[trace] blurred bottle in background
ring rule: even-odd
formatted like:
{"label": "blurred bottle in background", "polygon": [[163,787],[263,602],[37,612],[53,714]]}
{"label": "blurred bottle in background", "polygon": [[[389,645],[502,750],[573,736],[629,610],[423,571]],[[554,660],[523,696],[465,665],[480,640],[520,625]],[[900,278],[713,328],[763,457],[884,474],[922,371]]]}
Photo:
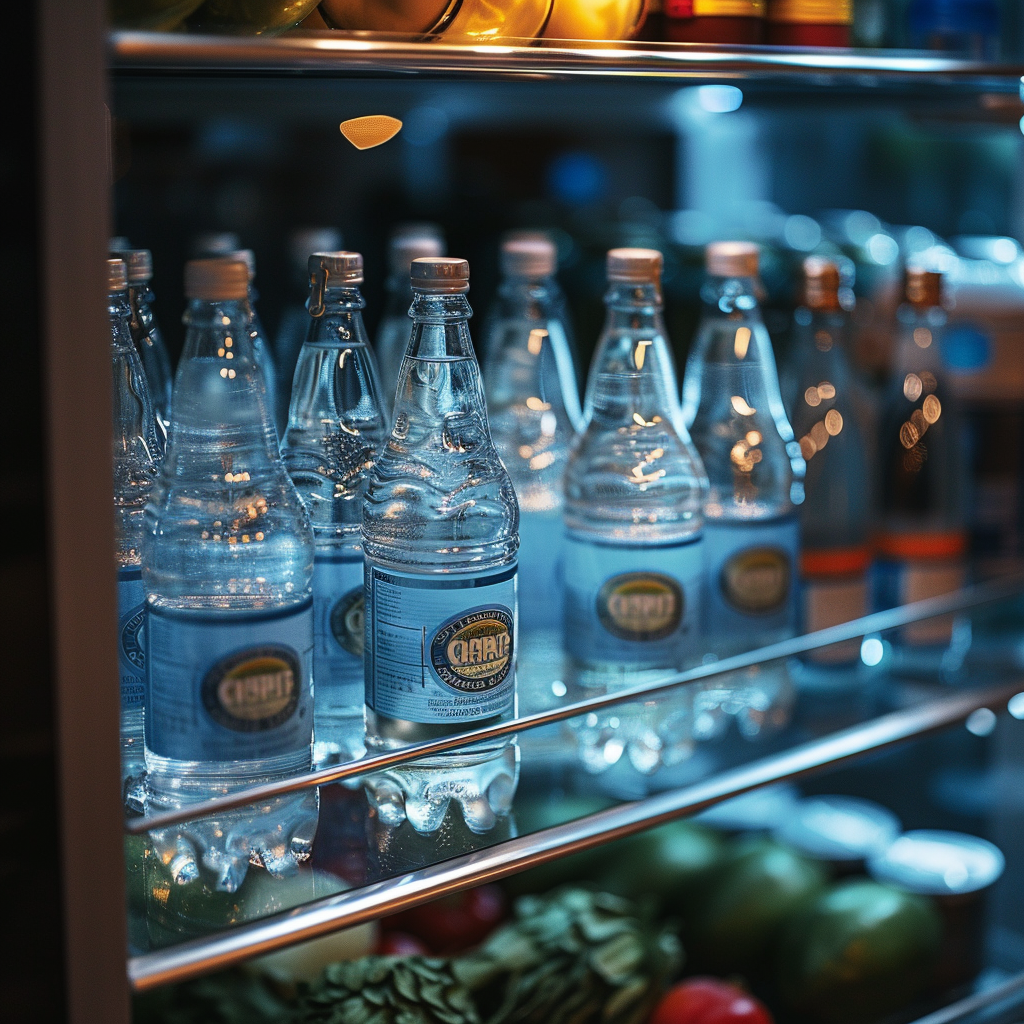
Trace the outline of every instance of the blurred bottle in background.
{"label": "blurred bottle in background", "polygon": [[[310,771],[313,717],[312,670],[313,629],[311,584],[315,546],[308,516],[279,456],[277,439],[250,337],[247,264],[223,258],[190,262],[186,267],[186,341],[175,379],[168,447],[147,508],[142,563],[147,602],[147,708],[145,721],[148,810],[173,809],[240,789]],[[279,876],[291,873],[309,856],[317,822],[317,791],[308,790],[150,833],[161,861],[171,865],[175,884],[197,881],[223,892],[236,892],[252,862]]]}
{"label": "blurred bottle in background", "polygon": [[400,226],[393,232],[389,245],[389,269],[384,312],[377,330],[375,348],[387,410],[391,411],[395,398],[395,391],[408,344],[410,331],[409,311],[413,296],[409,283],[410,267],[413,260],[420,258],[434,258],[443,256],[445,245],[440,227],[430,224],[410,224]]}
{"label": "blurred bottle in background", "polygon": [[[794,337],[789,361],[793,368],[792,423],[806,466],[804,503],[800,507],[801,626],[806,633],[860,618],[870,610],[869,588],[871,509],[871,489],[867,447],[856,407],[854,374],[848,362],[849,318],[840,301],[841,277],[837,262],[812,256],[803,263],[803,300],[794,317]],[[802,682],[832,686],[850,681],[848,670],[860,666],[860,642],[850,641],[813,652],[806,657],[800,676]]]}
{"label": "blurred bottle in background", "polygon": [[767,0],[766,41],[769,45],[831,47],[846,47],[850,45],[851,27],[853,19],[853,0]]}
{"label": "blurred bottle in background", "polygon": [[913,48],[939,50],[979,60],[993,60],[999,57],[1000,41],[1000,13],[998,0],[911,0],[908,13],[909,42]]}
{"label": "blurred bottle in background", "polygon": [[239,249],[220,258],[243,262],[248,269],[249,277],[248,295],[246,299],[248,331],[256,363],[262,376],[267,395],[267,407],[279,438],[283,432],[284,421],[278,419],[277,382],[277,372],[267,336],[256,307],[259,296],[255,288],[256,266],[254,252],[250,249]]}
{"label": "blurred bottle in background", "polygon": [[212,258],[228,255],[241,249],[241,243],[239,237],[236,233],[227,231],[218,231],[216,232],[205,232],[195,235],[192,240],[191,251],[194,258]]}
{"label": "blurred bottle in background", "polygon": [[336,229],[329,227],[312,227],[293,231],[288,239],[289,301],[282,311],[275,340],[274,351],[277,374],[277,386],[275,420],[280,423],[287,422],[294,373],[300,350],[306,337],[309,325],[306,303],[310,287],[308,264],[309,257],[315,253],[327,253],[342,250],[342,236]]}
{"label": "blurred bottle in background", "polygon": [[152,310],[153,293],[149,285],[153,275],[152,255],[148,249],[111,250],[111,255],[125,261],[128,277],[128,296],[131,313],[130,324],[132,337],[141,358],[160,433],[161,447],[165,439],[170,420],[170,406],[173,381],[170,359],[158,324]]}
{"label": "blurred bottle in background", "polygon": [[766,7],[765,0],[663,0],[663,21],[666,40],[676,42],[720,43],[725,44],[756,44],[763,41]]}
{"label": "blurred bottle in background", "polygon": [[571,447],[582,421],[573,357],[552,282],[556,269],[556,250],[549,240],[536,237],[507,239],[501,252],[503,279],[488,324],[484,350],[487,354],[484,377],[491,434],[496,448],[514,484],[520,508],[519,547],[520,702],[525,713],[551,704],[551,673],[559,665],[564,567],[562,510],[564,502],[563,479]]}
{"label": "blurred bottle in background", "polygon": [[[662,317],[661,252],[643,249],[613,249],[607,254],[607,318],[589,374],[584,415],[585,429],[571,455],[565,479],[566,569],[565,642],[581,697],[609,692],[657,678],[698,662],[701,654],[703,469],[682,423],[676,382]],[[582,763],[591,772],[606,771],[623,758],[644,775],[685,758],[692,746],[689,694],[677,691],[652,701],[572,721]]]}
{"label": "blurred bottle in background", "polygon": [[[412,331],[399,379],[391,435],[376,459],[363,503],[366,612],[366,745],[372,752],[384,751],[514,718],[516,705],[518,507],[514,487],[492,443],[479,370],[469,332],[469,265],[462,259],[418,258],[411,264]],[[422,834],[440,830],[453,803],[472,833],[486,833],[509,814],[518,777],[518,752],[514,742],[504,738],[399,766],[366,779],[366,787],[380,823],[397,830],[406,822]],[[452,827],[438,832],[440,843]]]}
{"label": "blurred bottle in background", "polygon": [[115,529],[115,558],[117,570],[118,628],[117,637],[121,703],[120,741],[124,795],[130,809],[139,810],[138,791],[145,771],[143,725],[145,694],[145,594],[142,580],[141,557],[145,507],[157,473],[155,423],[143,367],[133,343],[126,266],[120,258],[107,260],[108,294],[113,380],[113,462]]}
{"label": "blurred bottle in background", "polygon": [[[746,242],[716,242],[706,249],[707,278],[701,292],[704,314],[688,359],[683,387],[683,416],[708,475],[709,489],[705,507],[705,561],[708,589],[705,644],[712,658],[724,658],[792,636],[797,627],[798,506],[803,502],[804,461],[783,407],[772,346],[759,310],[758,247]],[[790,678],[784,664],[774,663],[711,679],[695,697],[695,727],[698,737],[712,737],[726,730],[729,716],[735,716],[741,733],[750,736],[786,720],[792,699]]]}
{"label": "blurred bottle in background", "polygon": [[[947,317],[943,304],[941,273],[908,267],[904,304],[899,307],[892,375],[885,401],[880,432],[880,531],[877,541],[876,604],[883,609],[952,592],[965,584],[967,565],[966,511],[968,480],[966,452],[958,412],[949,396],[941,349]],[[900,631],[904,667],[911,669],[916,665],[933,668],[950,645],[954,619],[947,617],[913,624]]]}
{"label": "blurred bottle in background", "polygon": [[288,425],[281,446],[283,461],[312,520],[316,549],[313,580],[314,622],[313,674],[315,703],[314,762],[317,767],[356,759],[364,754],[363,733],[364,675],[363,671],[364,631],[363,556],[361,534],[362,500],[375,455],[387,436],[376,365],[362,319],[363,260],[359,253],[337,252],[312,254],[307,260],[311,287],[308,305],[308,333],[298,357]]}

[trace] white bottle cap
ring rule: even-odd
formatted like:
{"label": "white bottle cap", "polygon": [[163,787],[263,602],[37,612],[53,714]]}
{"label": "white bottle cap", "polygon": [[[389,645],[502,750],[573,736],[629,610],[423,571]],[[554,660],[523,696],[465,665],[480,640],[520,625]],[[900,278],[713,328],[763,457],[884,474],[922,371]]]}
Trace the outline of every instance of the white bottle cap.
{"label": "white bottle cap", "polygon": [[147,249],[129,249],[119,250],[111,249],[111,255],[124,261],[126,265],[128,280],[132,284],[149,282],[153,275],[152,253]]}
{"label": "white bottle cap", "polygon": [[415,290],[439,293],[466,293],[469,289],[469,264],[465,259],[445,257],[415,259],[411,264],[411,284]]}
{"label": "white bottle cap", "polygon": [[706,268],[710,275],[722,277],[756,277],[759,269],[759,248],[755,243],[722,241],[710,243],[706,249]]}
{"label": "white bottle cap", "polygon": [[119,258],[111,258],[106,261],[107,265],[107,288],[108,294],[124,291],[127,287],[127,273],[126,266],[123,260]]}
{"label": "white bottle cap", "polygon": [[661,252],[652,249],[634,248],[616,248],[607,252],[606,267],[608,280],[613,282],[658,283],[661,275],[663,260]]}
{"label": "white bottle cap", "polygon": [[557,268],[557,252],[553,243],[548,239],[538,236],[527,238],[519,237],[506,240],[502,245],[501,254],[502,271],[507,276],[535,278],[545,277],[553,275]]}
{"label": "white bottle cap", "polygon": [[185,292],[187,298],[208,301],[236,301],[247,298],[249,280],[248,267],[243,261],[224,258],[190,260],[185,267]]}

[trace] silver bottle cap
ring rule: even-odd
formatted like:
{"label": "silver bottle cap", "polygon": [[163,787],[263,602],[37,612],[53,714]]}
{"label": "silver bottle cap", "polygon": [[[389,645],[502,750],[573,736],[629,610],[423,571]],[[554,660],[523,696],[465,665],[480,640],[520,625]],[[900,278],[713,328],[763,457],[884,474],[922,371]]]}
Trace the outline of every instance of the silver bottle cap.
{"label": "silver bottle cap", "polygon": [[606,261],[607,279],[612,282],[655,283],[660,282],[663,260],[661,252],[652,249],[634,248],[617,248],[608,251]]}
{"label": "silver bottle cap", "polygon": [[126,266],[123,260],[119,258],[111,258],[106,261],[107,265],[107,288],[108,294],[124,291],[127,287],[128,280]]}
{"label": "silver bottle cap", "polygon": [[502,271],[507,276],[535,278],[551,276],[557,271],[557,250],[550,240],[539,236],[510,238],[502,244],[501,255]]}
{"label": "silver bottle cap", "polygon": [[722,241],[709,243],[706,249],[706,268],[709,275],[723,277],[756,277],[759,269],[759,248],[755,243],[745,242]]}
{"label": "silver bottle cap", "polygon": [[208,301],[235,301],[245,299],[248,293],[249,277],[248,267],[243,261],[226,258],[210,258],[188,261],[185,270],[185,292],[187,298]]}
{"label": "silver bottle cap", "polygon": [[364,280],[363,265],[363,258],[360,253],[345,251],[315,253],[309,256],[307,265],[310,279],[310,295],[307,307],[310,316],[319,317],[325,312],[324,295],[326,290],[333,286],[361,284]]}
{"label": "silver bottle cap", "polygon": [[464,259],[448,257],[434,257],[432,258],[417,258],[411,262],[411,284],[415,290],[439,293],[466,293],[469,289],[469,263]]}
{"label": "silver bottle cap", "polygon": [[133,284],[145,283],[151,280],[153,275],[152,253],[145,249],[131,249],[117,250],[111,249],[111,255],[124,261],[127,269],[128,281]]}

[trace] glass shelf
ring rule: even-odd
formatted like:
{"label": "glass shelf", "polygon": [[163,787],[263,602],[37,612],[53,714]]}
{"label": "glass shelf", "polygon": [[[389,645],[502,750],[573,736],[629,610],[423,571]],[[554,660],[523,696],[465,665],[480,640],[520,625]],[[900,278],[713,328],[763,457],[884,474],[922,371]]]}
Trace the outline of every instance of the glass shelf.
{"label": "glass shelf", "polygon": [[[745,792],[809,774],[966,721],[1006,711],[1024,718],[1024,647],[1019,626],[1020,577],[873,616],[630,690],[540,711],[513,723],[504,731],[518,733],[520,781],[512,814],[481,835],[469,830],[453,802],[440,829],[424,836],[405,823],[397,828],[385,826],[373,802],[354,781],[369,770],[416,757],[437,744],[354,763],[221,802],[219,812],[259,795],[261,805],[284,791],[320,784],[319,828],[310,862],[293,878],[277,881],[255,867],[236,894],[215,893],[198,883],[175,887],[165,858],[157,858],[145,830],[161,826],[163,850],[180,817],[129,821],[130,983],[138,991],[193,977],[488,881],[494,881],[704,809]],[[606,768],[580,758],[588,730],[674,694],[695,692],[720,675],[743,667],[782,668],[796,683],[793,703],[755,734],[744,738],[736,727],[715,740],[694,743],[688,757],[645,776],[612,743]],[[893,632],[909,624],[954,614],[954,643],[929,670],[900,655]],[[812,652],[865,635],[864,663],[844,684],[803,673]],[[455,739],[463,747],[471,736],[494,738],[495,731],[478,730]],[[325,784],[343,777],[348,785]]]}
{"label": "glass shelf", "polygon": [[336,32],[292,32],[276,38],[195,35],[168,33],[114,32],[110,39],[110,60],[114,71],[154,74],[304,74],[316,76],[376,76],[509,79],[526,78],[759,79],[806,88],[837,87],[933,90],[944,87],[973,91],[1017,93],[1024,67],[970,61],[932,52],[722,46],[689,44],[612,42],[514,41],[508,45],[425,42],[406,37]]}

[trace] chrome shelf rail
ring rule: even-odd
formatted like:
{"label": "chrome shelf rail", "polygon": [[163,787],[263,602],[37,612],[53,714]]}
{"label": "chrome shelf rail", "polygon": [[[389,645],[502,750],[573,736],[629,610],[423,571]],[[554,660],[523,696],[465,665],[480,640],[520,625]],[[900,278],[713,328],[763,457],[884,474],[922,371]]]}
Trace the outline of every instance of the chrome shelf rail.
{"label": "chrome shelf rail", "polygon": [[932,52],[713,46],[697,44],[517,40],[504,44],[435,41],[423,42],[406,37],[336,32],[294,32],[275,38],[132,32],[114,32],[110,38],[110,58],[113,70],[184,73],[293,73],[389,76],[419,74],[444,77],[526,78],[621,77],[676,79],[696,78],[797,80],[805,84],[854,85],[913,84],[930,90],[943,83],[1016,93],[1024,67],[968,61]]}
{"label": "chrome shelf rail", "polygon": [[435,898],[501,878],[575,852],[582,851],[704,809],[723,800],[781,780],[800,777],[956,724],[983,707],[1002,712],[1008,700],[1024,687],[1024,677],[1011,684],[956,695],[882,717],[715,775],[697,784],[622,805],[393,878],[313,902],[278,915],[207,937],[128,959],[128,980],[135,991],[145,991],[231,966],[249,958],[430,901]]}
{"label": "chrome shelf rail", "polygon": [[952,1024],[980,1011],[996,1007],[1000,1004],[1024,993],[1024,972],[1015,975],[998,984],[970,995],[916,1020],[912,1024]]}
{"label": "chrome shelf rail", "polygon": [[1016,574],[940,597],[877,613],[842,625],[795,637],[760,649],[669,676],[664,679],[519,718],[498,725],[475,729],[437,740],[420,743],[307,774],[254,787],[171,811],[126,820],[126,832],[135,835],[270,799],[307,788],[382,771],[399,764],[488,740],[516,734],[622,704],[658,696],[662,692],[775,660],[788,658],[837,643],[889,630],[930,618],[965,610],[1019,594],[1024,588],[1024,575]]}

